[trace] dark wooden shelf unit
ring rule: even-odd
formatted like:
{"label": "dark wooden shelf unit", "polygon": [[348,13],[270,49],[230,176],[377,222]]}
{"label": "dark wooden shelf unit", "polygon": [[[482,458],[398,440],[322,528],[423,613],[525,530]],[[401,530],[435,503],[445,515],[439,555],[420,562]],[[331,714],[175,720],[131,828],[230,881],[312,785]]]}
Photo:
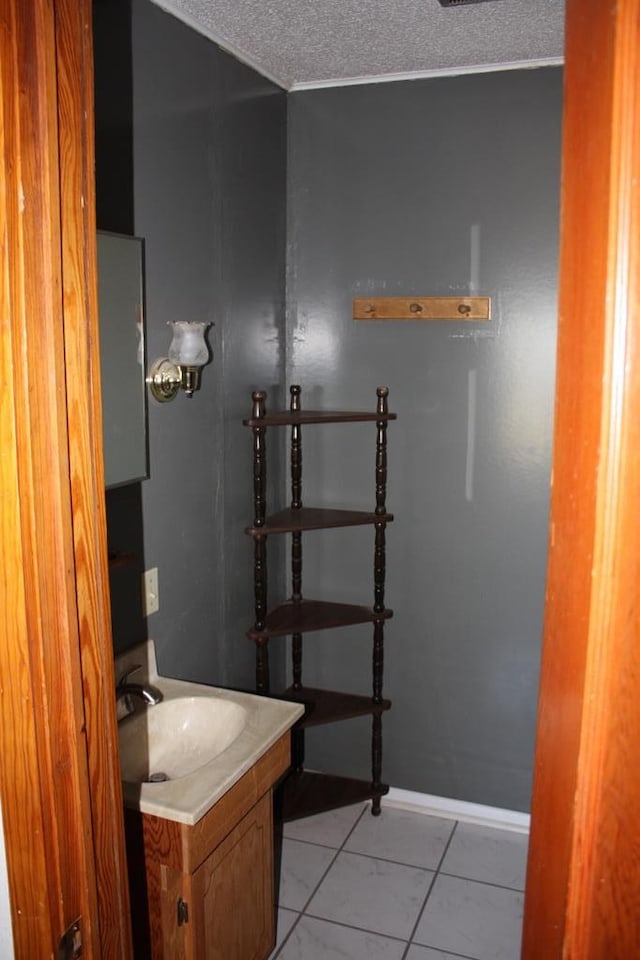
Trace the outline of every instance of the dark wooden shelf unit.
{"label": "dark wooden shelf unit", "polygon": [[385,784],[308,771],[297,772],[293,771],[285,780],[282,789],[282,819],[288,821],[314,815],[324,811],[365,801],[370,799],[377,800],[379,806],[380,798],[388,793],[389,787]]}
{"label": "dark wooden shelf unit", "polygon": [[[376,412],[330,411],[302,411],[299,386],[290,387],[290,410],[266,412],[266,393],[259,391],[252,393],[252,416],[243,422],[253,433],[254,521],[245,531],[254,541],[254,581],[255,623],[246,635],[256,643],[256,691],[271,696],[269,673],[269,640],[291,635],[293,683],[281,696],[306,704],[305,714],[293,733],[293,771],[283,785],[283,818],[294,819],[370,798],[374,815],[380,813],[380,799],[389,789],[381,780],[382,742],[382,715],[392,704],[382,697],[385,623],[393,614],[384,604],[386,527],[394,516],[386,511],[387,424],[397,416],[388,412],[387,387],[378,387]],[[302,425],[371,422],[376,423],[375,474],[375,509],[371,511],[303,507],[302,501]],[[374,530],[373,606],[310,600],[302,597],[302,534],[309,531],[369,524]],[[302,682],[303,636],[314,631],[347,627],[367,623],[373,624],[372,691],[370,696],[305,687]],[[304,770],[304,728],[370,715],[372,728],[371,758],[372,778],[365,781]],[[291,480],[291,507],[268,516],[266,510],[266,427],[291,426],[290,470]],[[272,534],[291,534],[292,597],[267,611],[267,539]]]}
{"label": "dark wooden shelf unit", "polygon": [[300,531],[306,531],[374,524],[381,519],[388,523],[393,520],[393,514],[386,514],[381,518],[373,512],[319,508],[308,508],[302,507],[297,509],[287,508],[265,518],[263,527],[247,527],[245,532],[252,536]]}
{"label": "dark wooden shelf unit", "polygon": [[298,690],[292,686],[279,695],[282,699],[291,700],[305,705],[305,713],[299,722],[299,727],[308,727],[336,721],[350,719],[361,716],[381,714],[390,708],[391,704],[390,700],[373,701],[371,697],[301,686]]}
{"label": "dark wooden shelf unit", "polygon": [[368,607],[357,605],[309,600],[290,600],[275,608],[266,615],[262,629],[253,628],[248,631],[248,636],[255,641],[272,637],[289,635],[296,632],[303,633],[384,620],[392,617],[392,611],[387,609],[380,612]]}
{"label": "dark wooden shelf unit", "polygon": [[[291,408],[285,411],[267,412],[265,406],[262,414],[255,409],[252,417],[243,421],[244,425],[252,427],[282,426],[293,425],[342,423],[387,421],[396,419],[396,415],[387,411],[382,412],[326,411],[307,411]],[[266,400],[266,392],[257,392],[252,395],[255,404],[255,397],[260,397]]]}

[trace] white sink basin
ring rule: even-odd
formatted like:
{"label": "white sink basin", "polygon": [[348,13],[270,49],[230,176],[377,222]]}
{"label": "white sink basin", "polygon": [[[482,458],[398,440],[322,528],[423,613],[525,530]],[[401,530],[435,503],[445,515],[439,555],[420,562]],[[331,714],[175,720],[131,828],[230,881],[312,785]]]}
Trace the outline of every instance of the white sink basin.
{"label": "white sink basin", "polygon": [[194,773],[229,747],[241,733],[246,723],[247,711],[240,704],[214,696],[191,696],[165,700],[125,719],[119,725],[120,766],[123,780],[136,783],[146,782],[157,783],[178,779]]}
{"label": "white sink basin", "polygon": [[[159,676],[157,670],[153,640],[148,640],[117,656],[115,666],[116,678],[128,672],[136,665],[142,665],[134,677],[135,683],[148,683],[163,694],[161,703],[146,707],[121,721],[118,725],[123,798],[128,808],[178,822],[193,825],[288,731],[305,710],[300,704]],[[149,782],[153,774],[165,774],[168,779],[157,782]]]}

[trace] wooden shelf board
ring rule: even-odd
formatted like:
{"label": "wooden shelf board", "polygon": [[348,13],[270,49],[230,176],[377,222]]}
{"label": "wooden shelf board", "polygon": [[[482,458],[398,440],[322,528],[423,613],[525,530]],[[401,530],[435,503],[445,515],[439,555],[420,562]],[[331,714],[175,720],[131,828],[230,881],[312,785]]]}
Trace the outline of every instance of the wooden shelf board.
{"label": "wooden shelf board", "polygon": [[375,704],[371,697],[308,687],[303,687],[297,691],[294,687],[290,687],[278,696],[283,699],[305,704],[305,714],[298,722],[297,726],[304,728],[357,717],[371,715],[379,715],[389,709],[392,701],[384,700]]}
{"label": "wooden shelf board", "polygon": [[314,772],[305,771],[301,773],[292,773],[286,778],[281,787],[282,795],[282,820],[288,821],[308,816],[382,796],[388,793],[389,787],[382,783],[378,789],[374,789],[371,782]]}
{"label": "wooden shelf board", "polygon": [[386,609],[381,613],[377,613],[370,607],[348,604],[309,600],[303,600],[298,602],[288,601],[272,610],[267,615],[264,630],[250,629],[246,635],[253,640],[265,639],[275,636],[283,636],[299,633],[303,634],[308,632],[389,619],[393,614],[392,610]]}
{"label": "wooden shelf board", "polygon": [[287,508],[267,517],[263,526],[259,527],[252,526],[246,528],[245,532],[252,536],[261,536],[277,533],[345,527],[361,525],[370,525],[380,522],[388,523],[393,521],[393,515],[388,513],[378,515],[373,512],[326,508],[304,507],[300,508]]}
{"label": "wooden shelf board", "polygon": [[395,413],[362,412],[346,411],[321,411],[307,410],[295,411],[285,410],[266,413],[264,417],[243,419],[243,424],[250,427],[256,427],[296,425],[347,422],[370,422],[395,420],[397,416]]}

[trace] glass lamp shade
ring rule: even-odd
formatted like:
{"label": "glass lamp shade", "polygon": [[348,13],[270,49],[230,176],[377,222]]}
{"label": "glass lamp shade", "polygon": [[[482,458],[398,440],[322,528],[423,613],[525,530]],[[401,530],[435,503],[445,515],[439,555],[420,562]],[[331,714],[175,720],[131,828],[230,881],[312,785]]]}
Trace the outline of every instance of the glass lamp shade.
{"label": "glass lamp shade", "polygon": [[209,351],[204,336],[206,329],[210,324],[206,322],[175,321],[169,323],[173,332],[173,337],[168,354],[170,360],[181,367],[192,366],[201,367],[209,361]]}

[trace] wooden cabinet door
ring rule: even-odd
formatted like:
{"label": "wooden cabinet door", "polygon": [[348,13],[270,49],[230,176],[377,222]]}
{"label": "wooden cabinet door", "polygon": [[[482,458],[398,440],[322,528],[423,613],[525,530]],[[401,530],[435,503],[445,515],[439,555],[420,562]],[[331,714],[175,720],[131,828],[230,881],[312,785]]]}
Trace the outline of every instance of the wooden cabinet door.
{"label": "wooden cabinet door", "polygon": [[272,809],[271,790],[252,809],[194,873],[191,886],[194,953],[195,960],[265,960],[273,948],[275,940],[273,896]]}

